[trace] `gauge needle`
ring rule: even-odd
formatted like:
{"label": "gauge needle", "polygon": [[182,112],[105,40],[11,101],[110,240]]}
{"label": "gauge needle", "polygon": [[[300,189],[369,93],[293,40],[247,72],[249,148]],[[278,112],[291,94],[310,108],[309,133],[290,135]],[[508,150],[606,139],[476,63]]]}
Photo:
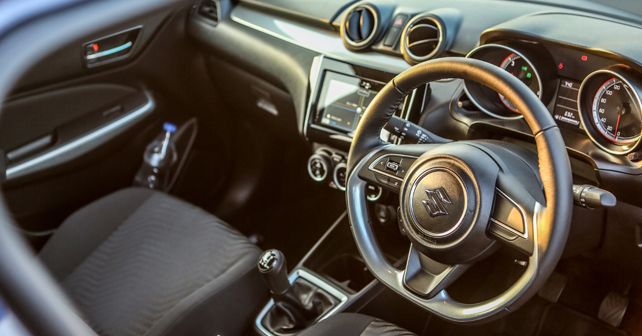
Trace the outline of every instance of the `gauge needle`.
{"label": "gauge needle", "polygon": [[615,136],[615,141],[617,141],[619,136],[618,131],[622,114],[618,114],[617,123],[616,121]]}

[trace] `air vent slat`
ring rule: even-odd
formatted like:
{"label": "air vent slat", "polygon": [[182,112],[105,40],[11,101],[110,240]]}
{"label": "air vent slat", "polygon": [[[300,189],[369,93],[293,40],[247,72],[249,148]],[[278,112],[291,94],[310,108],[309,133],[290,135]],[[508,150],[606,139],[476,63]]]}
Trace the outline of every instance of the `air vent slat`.
{"label": "air vent slat", "polygon": [[423,44],[432,42],[433,44],[438,42],[439,40],[439,38],[430,38],[432,39],[427,39],[413,42],[408,44],[408,48],[412,48],[411,49],[420,45]]}
{"label": "air vent slat", "polygon": [[347,22],[347,34],[350,39],[355,40],[361,40],[361,33],[359,28],[360,24],[360,16],[357,12],[353,12],[352,15],[351,13]]}
{"label": "air vent slat", "polygon": [[373,31],[373,19],[372,15],[369,11],[365,10],[364,9],[361,13],[361,19],[360,26],[361,38],[364,39],[368,37]]}
{"label": "air vent slat", "polygon": [[434,31],[439,32],[439,29],[432,25],[426,24],[417,24],[412,27],[411,32],[414,32],[419,29],[429,29]]}

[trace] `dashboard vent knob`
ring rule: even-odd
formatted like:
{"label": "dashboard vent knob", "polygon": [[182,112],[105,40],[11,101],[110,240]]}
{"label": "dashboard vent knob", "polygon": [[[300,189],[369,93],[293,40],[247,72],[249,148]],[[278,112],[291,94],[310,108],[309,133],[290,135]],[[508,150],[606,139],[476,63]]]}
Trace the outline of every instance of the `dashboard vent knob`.
{"label": "dashboard vent knob", "polygon": [[347,48],[354,50],[361,50],[371,45],[377,35],[379,27],[379,14],[375,7],[365,4],[359,4],[349,10],[343,18],[340,28],[340,32],[343,40]]}
{"label": "dashboard vent knob", "polygon": [[431,59],[444,51],[445,30],[445,26],[439,17],[431,14],[422,14],[414,17],[407,23],[402,32],[401,39],[401,51],[405,60],[411,64],[416,64]]}

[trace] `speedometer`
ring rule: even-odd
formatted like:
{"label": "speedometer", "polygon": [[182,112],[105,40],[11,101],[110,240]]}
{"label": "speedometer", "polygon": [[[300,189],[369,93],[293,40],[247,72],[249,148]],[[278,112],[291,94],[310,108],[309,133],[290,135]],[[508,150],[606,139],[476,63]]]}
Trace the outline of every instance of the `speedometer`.
{"label": "speedometer", "polygon": [[613,154],[625,154],[633,150],[640,142],[642,131],[642,115],[640,97],[640,86],[635,75],[619,68],[597,70],[587,76],[580,87],[579,98],[578,102],[582,124],[586,132],[594,143],[606,151]]}
{"label": "speedometer", "polygon": [[635,96],[628,85],[616,77],[612,77],[603,83],[597,91],[593,99],[592,108],[592,120],[598,131],[608,140],[616,144],[625,144],[635,142],[639,139],[641,131],[640,110],[636,102]]}

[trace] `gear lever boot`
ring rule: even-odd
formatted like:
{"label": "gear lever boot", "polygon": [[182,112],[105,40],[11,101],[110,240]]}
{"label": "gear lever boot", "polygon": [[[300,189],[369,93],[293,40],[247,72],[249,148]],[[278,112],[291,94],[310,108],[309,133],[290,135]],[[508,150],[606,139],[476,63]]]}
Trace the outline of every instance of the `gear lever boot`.
{"label": "gear lever boot", "polygon": [[264,252],[258,263],[258,270],[263,277],[275,304],[264,320],[264,324],[276,334],[290,334],[305,328],[336,304],[336,299],[304,280],[298,279],[291,285],[289,281],[286,259],[281,251],[273,249]]}

